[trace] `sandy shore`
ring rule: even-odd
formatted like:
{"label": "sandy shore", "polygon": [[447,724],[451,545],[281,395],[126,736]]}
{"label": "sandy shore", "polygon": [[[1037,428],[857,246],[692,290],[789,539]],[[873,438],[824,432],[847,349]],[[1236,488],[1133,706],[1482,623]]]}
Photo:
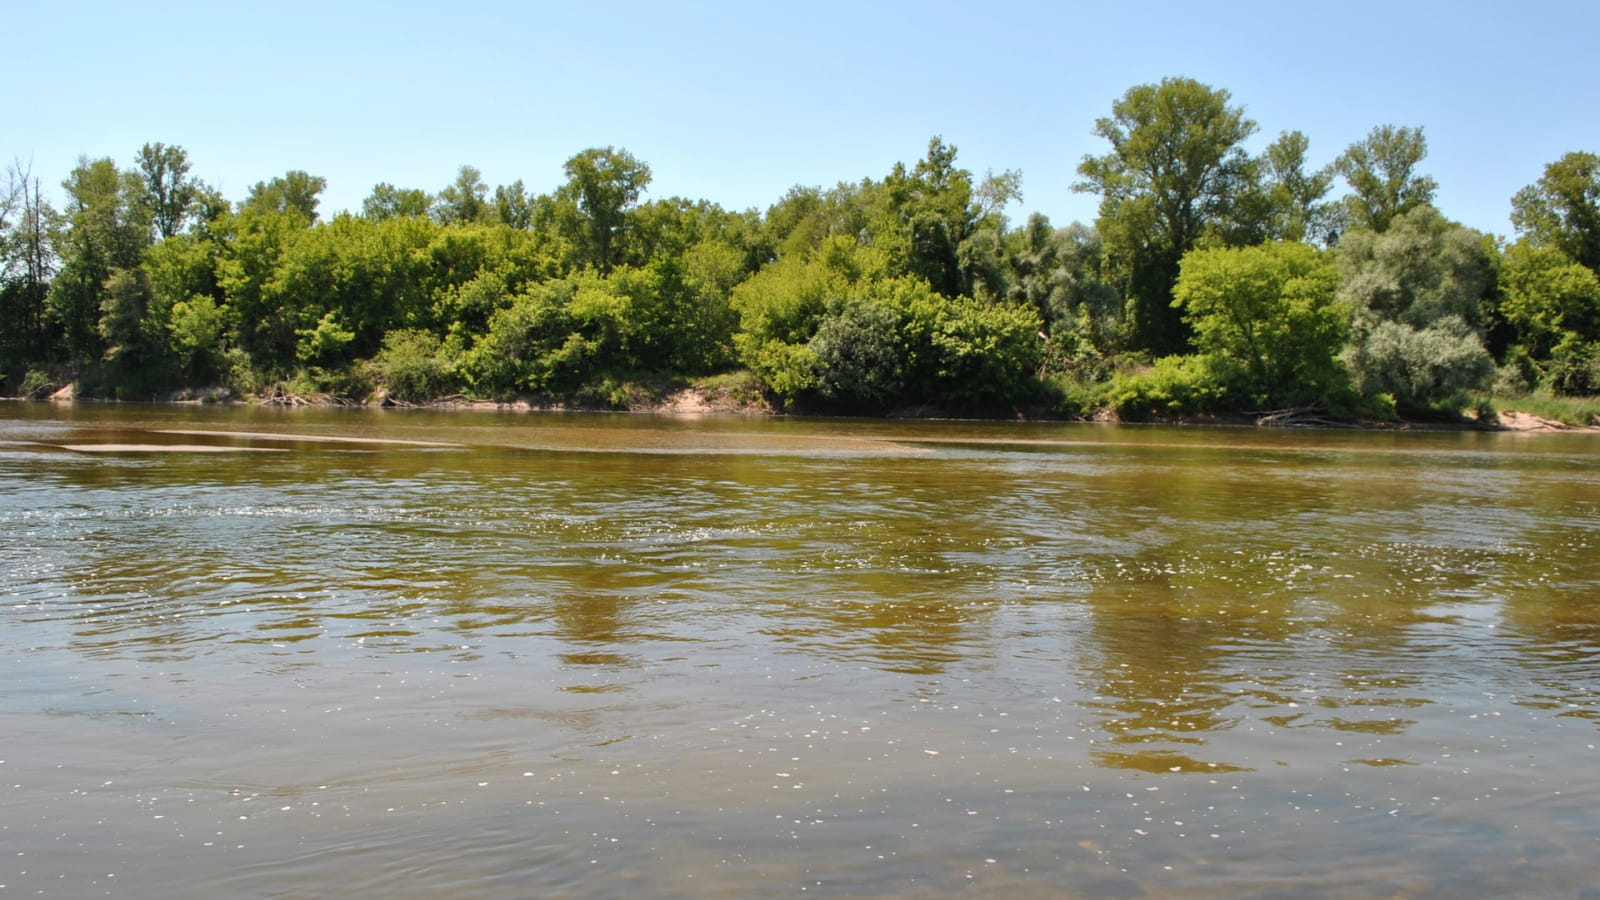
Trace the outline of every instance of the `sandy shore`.
{"label": "sandy shore", "polygon": [[1498,412],[1499,429],[1522,432],[1600,432],[1600,426],[1576,426],[1526,413],[1514,411]]}

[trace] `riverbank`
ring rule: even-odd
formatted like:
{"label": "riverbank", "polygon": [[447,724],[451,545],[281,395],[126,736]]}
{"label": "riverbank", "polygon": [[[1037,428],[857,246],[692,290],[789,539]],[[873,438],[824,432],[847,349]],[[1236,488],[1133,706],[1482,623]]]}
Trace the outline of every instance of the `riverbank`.
{"label": "riverbank", "polygon": [[[409,408],[440,410],[535,412],[597,412],[610,411],[692,416],[705,415],[775,416],[780,415],[824,415],[822,411],[782,409],[743,380],[723,378],[657,391],[640,388],[626,392],[621,403],[605,402],[586,403],[560,399],[523,397],[511,400],[494,400],[457,396],[421,403],[402,401],[381,392],[363,401],[320,395],[303,396],[277,391],[263,397],[238,398],[223,388],[188,392],[149,402],[185,405],[249,405],[302,407]],[[1244,413],[1207,416],[1188,416],[1159,420],[1156,424],[1324,428],[1347,428],[1361,430],[1477,430],[1531,433],[1600,433],[1600,424],[1578,425],[1512,408],[1496,410],[1492,421],[1484,421],[1469,413],[1458,421],[1344,420]],[[1039,412],[1006,416],[958,418],[1013,418],[1030,421],[1091,421],[1114,424],[1122,421],[1111,411],[1102,411],[1093,416],[1077,417]],[[920,407],[892,411],[882,418],[923,419],[952,418],[939,409]],[[70,384],[44,398],[53,403],[98,402],[123,402],[78,397]],[[8,398],[19,402],[36,398]]]}
{"label": "riverbank", "polygon": [[[1457,421],[1357,420],[1335,420],[1322,417],[1246,413],[1182,417],[1158,421],[1158,424],[1189,425],[1227,425],[1269,427],[1345,428],[1365,430],[1406,429],[1454,430],[1485,430],[1523,432],[1577,432],[1600,433],[1600,425],[1576,425],[1518,410],[1496,410],[1494,421],[1483,421],[1471,414]],[[746,415],[813,414],[808,410],[781,410],[758,392],[745,386],[722,384],[695,384],[657,395],[640,392],[618,411],[683,415],[733,414]],[[453,408],[525,411],[607,411],[615,407],[560,403],[546,403],[525,399],[507,401],[452,399],[422,405],[427,408]],[[1122,421],[1110,410],[1086,417],[1041,413],[1010,416],[968,417],[958,418],[1014,418],[1037,421],[1089,421],[1116,423]],[[911,407],[892,411],[882,418],[938,419],[951,417],[930,407]]]}
{"label": "riverbank", "polygon": [[1502,430],[1525,432],[1600,432],[1600,426],[1590,425],[1574,425],[1542,417],[1529,413],[1508,410],[1498,412],[1498,423],[1494,426]]}

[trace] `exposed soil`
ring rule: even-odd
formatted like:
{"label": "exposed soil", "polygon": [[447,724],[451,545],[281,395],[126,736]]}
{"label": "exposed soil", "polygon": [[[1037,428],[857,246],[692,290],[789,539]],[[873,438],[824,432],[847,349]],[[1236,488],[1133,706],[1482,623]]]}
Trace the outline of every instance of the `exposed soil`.
{"label": "exposed soil", "polygon": [[725,389],[711,388],[695,385],[671,393],[658,403],[644,407],[645,411],[692,415],[716,413],[773,414],[775,410],[771,403],[757,395]]}
{"label": "exposed soil", "polygon": [[1576,426],[1526,413],[1511,411],[1502,411],[1498,413],[1499,429],[1522,432],[1600,432],[1600,426]]}

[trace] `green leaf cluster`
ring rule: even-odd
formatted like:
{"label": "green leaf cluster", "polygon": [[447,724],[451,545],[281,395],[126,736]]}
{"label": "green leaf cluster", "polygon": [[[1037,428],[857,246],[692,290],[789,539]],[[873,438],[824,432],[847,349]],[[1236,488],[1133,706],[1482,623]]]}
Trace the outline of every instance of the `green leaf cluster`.
{"label": "green leaf cluster", "polygon": [[1327,398],[1346,391],[1349,379],[1336,358],[1348,335],[1349,312],[1336,300],[1339,276],[1328,255],[1300,242],[1277,242],[1238,248],[1198,249],[1184,256],[1173,302],[1193,332],[1197,353],[1217,359],[1208,371],[1229,373],[1225,393],[1246,406],[1258,408],[1298,405]]}

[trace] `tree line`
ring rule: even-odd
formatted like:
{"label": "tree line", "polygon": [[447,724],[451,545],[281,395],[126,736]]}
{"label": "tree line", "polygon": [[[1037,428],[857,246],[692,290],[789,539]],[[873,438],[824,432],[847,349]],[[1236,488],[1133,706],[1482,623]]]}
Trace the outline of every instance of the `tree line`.
{"label": "tree line", "polygon": [[0,369],[8,393],[34,395],[71,380],[82,394],[143,399],[220,388],[238,397],[291,393],[423,402],[453,395],[621,404],[636,387],[737,372],[781,406],[874,414],[909,407],[975,414],[1116,412],[1127,417],[1317,406],[1339,415],[1447,414],[1495,396],[1600,394],[1600,156],[1569,152],[1511,199],[1514,242],[1459,225],[1434,208],[1423,129],[1381,124],[1322,168],[1311,168],[1307,136],[1286,130],[1255,155],[1245,145],[1260,129],[1226,91],[1181,77],[1129,89],[1093,127],[1108,149],[1081,160],[1077,189],[1100,197],[1095,222],[1056,227],[1038,213],[1015,225],[1002,212],[1022,195],[1019,172],[976,174],[957,165],[957,149],[935,136],[918,162],[830,188],[796,186],[762,213],[678,197],[646,201],[651,168],[622,148],[588,148],[565,162],[563,183],[536,195],[521,181],[490,188],[470,165],[436,191],[377,183],[359,211],[321,218],[323,179],[298,169],[256,184],[236,203],[195,177],[183,148],[147,143],[125,168],[108,158],[79,158],[56,210],[26,167],[13,163],[0,193]]}

